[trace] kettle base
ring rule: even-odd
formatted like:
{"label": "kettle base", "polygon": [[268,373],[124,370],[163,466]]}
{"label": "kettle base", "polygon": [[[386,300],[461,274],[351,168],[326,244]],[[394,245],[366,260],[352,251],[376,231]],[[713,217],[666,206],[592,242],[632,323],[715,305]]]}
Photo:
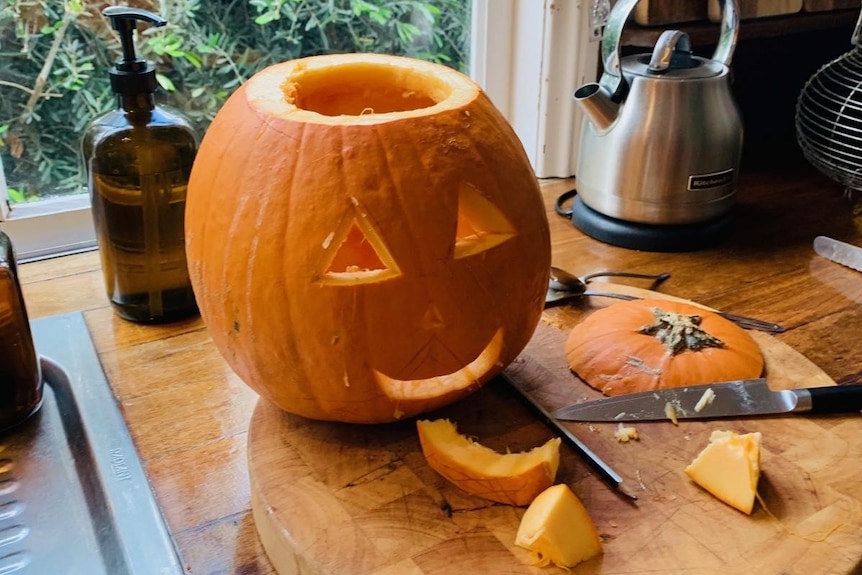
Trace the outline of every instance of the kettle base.
{"label": "kettle base", "polygon": [[632,249],[655,252],[681,252],[694,251],[712,247],[728,236],[733,219],[731,212],[707,221],[689,224],[673,225],[661,225],[630,222],[606,216],[588,206],[576,195],[571,208],[571,219],[574,226],[590,237],[612,245]]}

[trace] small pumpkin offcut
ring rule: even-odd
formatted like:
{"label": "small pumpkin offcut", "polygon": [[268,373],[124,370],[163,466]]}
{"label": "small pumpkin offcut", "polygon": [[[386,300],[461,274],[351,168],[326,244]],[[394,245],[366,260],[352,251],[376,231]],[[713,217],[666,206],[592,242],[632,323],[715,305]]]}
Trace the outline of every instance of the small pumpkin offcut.
{"label": "small pumpkin offcut", "polygon": [[764,369],[763,355],[756,341],[743,329],[713,312],[684,302],[658,299],[643,299],[616,303],[593,313],[572,329],[565,343],[566,358],[569,366],[582,380],[607,395],[614,395],[730,380],[759,377]]}
{"label": "small pumpkin offcut", "polygon": [[433,410],[473,392],[502,370],[527,344],[540,318],[549,275],[550,245],[547,219],[538,184],[519,139],[479,87],[467,77],[449,68],[408,58],[367,54],[315,56],[275,65],[255,75],[228,99],[202,140],[189,183],[186,213],[187,256],[196,299],[214,342],[230,366],[253,389],[287,411],[312,418],[366,423],[391,421]]}

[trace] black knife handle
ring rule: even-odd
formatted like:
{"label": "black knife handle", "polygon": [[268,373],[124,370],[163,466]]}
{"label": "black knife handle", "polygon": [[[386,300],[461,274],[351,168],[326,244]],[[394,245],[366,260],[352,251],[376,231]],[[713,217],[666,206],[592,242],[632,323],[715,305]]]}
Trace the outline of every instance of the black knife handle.
{"label": "black knife handle", "polygon": [[857,411],[862,411],[862,384],[857,384],[853,385],[817,387],[807,389],[811,398],[811,406],[810,413],[847,413]]}

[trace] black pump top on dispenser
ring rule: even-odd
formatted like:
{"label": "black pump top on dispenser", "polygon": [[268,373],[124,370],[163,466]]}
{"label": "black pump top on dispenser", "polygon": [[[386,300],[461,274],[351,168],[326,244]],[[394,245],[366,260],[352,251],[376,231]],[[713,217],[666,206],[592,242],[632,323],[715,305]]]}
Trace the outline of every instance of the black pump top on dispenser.
{"label": "black pump top on dispenser", "polygon": [[123,51],[123,58],[109,70],[113,93],[129,95],[149,93],[155,92],[157,85],[154,66],[142,59],[137,58],[134,45],[133,34],[137,26],[137,21],[144,21],[160,27],[166,25],[167,21],[158,15],[146,10],[121,6],[112,6],[103,10],[102,14],[111,20],[114,28],[118,31]]}

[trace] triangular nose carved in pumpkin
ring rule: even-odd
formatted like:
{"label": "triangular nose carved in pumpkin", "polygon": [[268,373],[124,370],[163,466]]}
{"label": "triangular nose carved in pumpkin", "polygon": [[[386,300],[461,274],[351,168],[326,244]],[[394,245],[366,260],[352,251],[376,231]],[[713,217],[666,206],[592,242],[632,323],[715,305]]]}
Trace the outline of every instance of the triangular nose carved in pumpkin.
{"label": "triangular nose carved in pumpkin", "polygon": [[424,330],[431,331],[438,329],[445,326],[446,322],[436,305],[431,305],[426,311],[420,323],[420,327]]}
{"label": "triangular nose carved in pumpkin", "polygon": [[324,252],[323,265],[318,273],[317,282],[324,284],[355,284],[376,282],[401,275],[401,271],[395,262],[377,230],[373,226],[366,213],[355,206],[353,212],[342,221],[340,225],[325,238],[322,245]]}
{"label": "triangular nose carved in pumpkin", "polygon": [[511,238],[516,234],[514,227],[501,211],[475,187],[469,184],[464,184],[459,192],[458,218],[455,247],[455,259],[460,258],[482,252],[502,243]]}
{"label": "triangular nose carved in pumpkin", "polygon": [[430,369],[439,373],[449,373],[461,368],[469,363],[471,358],[464,359],[459,357],[449,349],[445,342],[440,340],[436,335],[432,335],[424,344],[420,346],[407,365],[400,370],[402,379],[411,380],[415,378],[416,371],[420,369],[426,370]]}

